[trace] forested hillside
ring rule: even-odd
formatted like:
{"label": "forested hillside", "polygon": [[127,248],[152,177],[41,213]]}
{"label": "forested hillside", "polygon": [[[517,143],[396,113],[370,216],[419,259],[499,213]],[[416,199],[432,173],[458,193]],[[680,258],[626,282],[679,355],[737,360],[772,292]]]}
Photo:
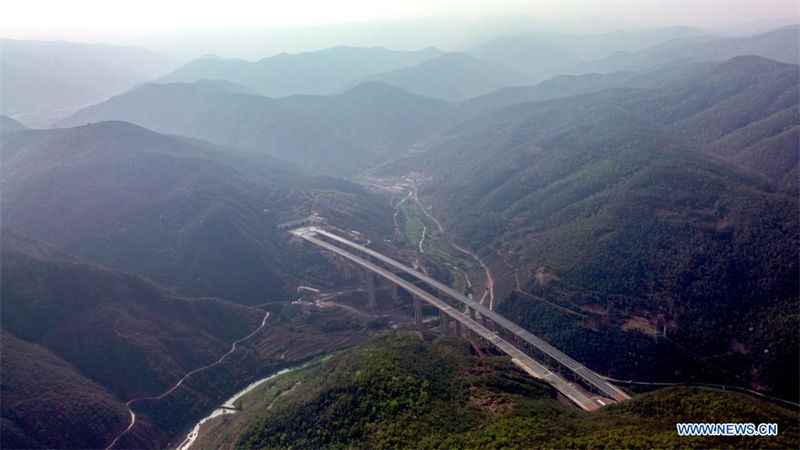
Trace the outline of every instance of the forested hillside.
{"label": "forested hillside", "polygon": [[696,63],[681,62],[653,69],[638,71],[618,71],[605,74],[593,73],[578,75],[560,75],[532,86],[521,86],[504,88],[466,100],[460,104],[465,112],[474,115],[479,115],[503,108],[515,104],[581,95],[616,88],[634,88],[651,89],[660,88],[677,81],[692,78],[696,73],[701,72],[705,73],[709,67],[717,64],[708,62]]}
{"label": "forested hillside", "polygon": [[[164,4],[42,0],[4,3],[0,44],[0,448],[403,448],[800,448],[800,28],[796,9],[785,3],[543,2],[357,2],[212,4]],[[679,436],[678,423],[778,424],[778,436]],[[437,298],[406,291],[386,269]],[[153,49],[177,51],[187,64]],[[146,44],[151,50],[99,42]]]}
{"label": "forested hillside", "polygon": [[279,101],[253,94],[246,88],[240,85],[203,80],[192,83],[148,84],[80,111],[60,122],[59,126],[76,126],[99,121],[121,120],[164,133],[177,134],[205,140],[216,144],[254,152],[265,153],[295,163],[297,167],[320,173],[341,175],[374,163],[376,157],[340,131]]}
{"label": "forested hillside", "polygon": [[252,304],[283,296],[284,286],[276,273],[275,214],[269,210],[270,199],[286,195],[279,187],[244,175],[219,161],[203,155],[206,149],[190,142],[157,134],[123,122],[108,122],[72,129],[7,133],[3,134],[3,225],[33,237],[62,247],[75,254],[111,267],[141,274],[169,286],[179,286],[184,293],[217,296]]}
{"label": "forested hillside", "polygon": [[117,272],[77,260],[41,243],[23,237],[6,230],[3,234],[3,272],[2,329],[18,338],[44,346],[73,364],[84,374],[97,381],[122,398],[132,398],[164,390],[189,369],[224,352],[232,341],[259,325],[264,315],[262,311],[217,299],[194,299],[182,298],[135,275]]}
{"label": "forested hillside", "polygon": [[[513,296],[498,308],[592,367],[620,377],[658,379],[712,378],[770,388],[796,398],[798,374],[796,328],[800,326],[797,271],[798,201],[794,195],[776,192],[768,183],[703,155],[692,133],[684,131],[678,116],[670,127],[642,119],[643,111],[626,105],[665,91],[611,91],[568,99],[517,105],[461,124],[433,143],[426,154],[396,165],[396,170],[425,166],[429,179],[422,193],[446,217],[448,226],[463,244],[469,243],[502,271],[507,260],[523,290],[579,313],[577,317],[549,307],[527,296]],[[701,91],[714,98],[715,88],[728,90],[727,73],[720,70]],[[768,77],[765,82],[751,83],[751,90],[777,92],[778,97],[792,92]],[[654,101],[647,103],[652,116],[670,109],[670,103]],[[752,61],[745,58],[719,67],[736,73]],[[757,114],[771,115],[768,109],[756,108]],[[655,339],[666,331],[669,340]],[[747,91],[729,89],[746,97]],[[499,294],[508,295],[513,285]]]}
{"label": "forested hillside", "polygon": [[742,56],[718,63],[681,63],[646,71],[624,71],[605,74],[565,75],[528,87],[506,88],[468,100],[461,105],[469,114],[480,115],[515,104],[574,96],[617,88],[641,88],[638,94],[623,90],[616,96],[619,106],[671,128],[677,136],[695,141],[703,151],[765,176],[784,189],[796,192],[798,181],[798,138],[800,89],[798,65],[782,63],[754,56]]}
{"label": "forested hillside", "polygon": [[[4,446],[15,447],[57,446],[80,440],[90,447],[104,446],[128,425],[128,414],[121,402],[137,397],[151,396],[165,391],[190,370],[213,362],[230,347],[230,343],[257,328],[264,316],[264,311],[217,299],[191,299],[180,296],[135,275],[119,272],[78,260],[49,246],[3,229],[2,238],[2,276],[3,382],[4,388],[3,417],[12,427],[3,431]],[[144,417],[137,432],[141,439],[163,439],[163,430]],[[54,408],[55,422],[26,408],[24,400],[39,405],[47,404]],[[84,435],[78,436],[69,423],[81,427]],[[46,380],[58,382],[62,389],[54,389]],[[80,414],[81,421],[69,414]],[[5,397],[6,392],[14,393],[13,397]]]}
{"label": "forested hillside", "polygon": [[[710,389],[679,388],[656,391],[622,404],[591,413],[571,409],[557,402],[548,386],[531,379],[502,357],[475,357],[464,342],[450,339],[424,340],[413,334],[392,333],[378,338],[366,346],[325,362],[320,368],[285,388],[285,395],[268,396],[271,389],[265,389],[265,402],[251,402],[252,407],[244,411],[248,419],[243,425],[228,431],[214,445],[221,446],[234,445],[252,448],[294,447],[299,448],[340,447],[405,447],[423,448],[456,447],[566,448],[579,447],[680,447],[709,448],[740,445],[746,439],[748,444],[766,448],[781,448],[795,445],[799,437],[794,413],[744,396]],[[764,416],[779,424],[780,436],[757,438],[680,438],[675,431],[675,422],[732,421],[760,423]]]}
{"label": "forested hillside", "polygon": [[[4,448],[27,448],[65,447],[101,448],[109,442],[109,438],[128,417],[127,409],[103,387],[88,379],[72,365],[41,346],[23,341],[3,331],[0,336],[3,352],[2,365],[0,369],[3,379],[3,401],[0,407],[0,444]],[[40,412],[44,407],[50,413],[45,415]]]}
{"label": "forested hillside", "polygon": [[678,135],[694,140],[708,153],[754,171],[767,177],[783,188],[797,192],[798,173],[800,114],[797,107],[800,103],[800,67],[793,64],[784,64],[755,56],[741,56],[699,71],[662,87],[622,101],[623,105],[650,119],[669,126]]}
{"label": "forested hillside", "polygon": [[365,81],[377,81],[399,87],[416,94],[454,102],[462,101],[468,98],[487,93],[496,89],[514,85],[525,84],[526,76],[511,69],[498,65],[489,63],[463,53],[447,53],[412,67],[407,67],[387,72],[366,76],[344,86],[349,87]]}
{"label": "forested hillside", "polygon": [[280,99],[284,103],[325,123],[332,128],[340,131],[354,141],[386,156],[388,151],[394,151],[398,154],[404,154],[410,146],[455,123],[463,118],[463,114],[457,106],[438,99],[412,94],[400,88],[379,82],[366,82],[357,85],[343,93],[333,96],[293,96]]}

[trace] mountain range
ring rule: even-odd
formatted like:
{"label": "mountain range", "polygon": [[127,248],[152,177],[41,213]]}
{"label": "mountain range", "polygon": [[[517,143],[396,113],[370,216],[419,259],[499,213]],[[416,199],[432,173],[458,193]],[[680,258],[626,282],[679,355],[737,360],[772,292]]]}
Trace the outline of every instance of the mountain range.
{"label": "mountain range", "polygon": [[406,150],[411,146],[440,130],[454,124],[463,118],[463,114],[456,105],[440,100],[410,93],[404,89],[380,82],[364,82],[340,94],[332,96],[292,96],[279,99],[285,104],[305,114],[346,135],[352,141],[378,152]]}
{"label": "mountain range", "polygon": [[504,67],[486,62],[462,53],[447,53],[414,66],[362,77],[350,82],[345,88],[364,81],[378,81],[400,87],[415,94],[456,102],[492,91],[499,88],[524,83],[527,76]]}
{"label": "mountain range", "polygon": [[282,97],[297,94],[329,95],[346,83],[361,76],[393,70],[414,65],[442,54],[438,49],[430,48],[412,52],[391,50],[379,47],[370,48],[346,47],[342,46],[317,51],[294,54],[284,53],[252,62],[239,59],[229,59],[213,57],[200,58],[159,79],[159,82],[192,82],[204,79],[224,79],[252,87],[262,95],[269,97]]}
{"label": "mountain range", "polygon": [[[3,447],[71,446],[104,447],[128,426],[130,418],[123,401],[164,393],[188,371],[211,364],[232,347],[230,343],[245,336],[263,322],[265,311],[244,304],[289,302],[288,283],[300,276],[310,276],[319,283],[331,283],[325,260],[291,245],[276,226],[278,220],[319,212],[332,220],[369,232],[388,233],[381,224],[390,219],[388,208],[358,187],[342,180],[304,176],[269,166],[272,159],[177,136],[162,135],[125,122],[104,122],[70,129],[4,131],[2,135],[2,272],[3,394],[1,439]],[[218,369],[194,377],[163,402],[137,402],[136,425],[120,445],[161,447],[191,419],[233,389],[227,377],[246,380],[279,363],[250,350],[240,351]],[[58,419],[40,413],[49,404]]]}
{"label": "mountain range", "polygon": [[533,36],[519,36],[498,38],[478,46],[467,49],[465,53],[487,62],[512,69],[526,76],[527,84],[547,79],[562,72],[563,68],[579,61],[578,56],[568,49],[561,46]]}
{"label": "mountain range", "polygon": [[148,84],[81,111],[58,123],[59,126],[70,126],[108,120],[123,120],[161,132],[194,137],[218,144],[255,152],[268,153],[311,170],[327,168],[328,172],[343,173],[351,172],[360,165],[371,163],[365,150],[338,131],[299,111],[294,110],[282,102],[257,95],[242,93],[240,88],[215,82],[199,81],[191,83]]}
{"label": "mountain range", "polygon": [[624,70],[639,70],[655,67],[677,61],[721,61],[742,55],[750,55],[759,56],[781,62],[796,64],[800,62],[800,25],[793,25],[749,36],[733,37],[722,37],[707,39],[681,39],[664,42],[636,52],[620,52],[602,59],[581,62],[564,71],[568,73],[606,72]]}
{"label": "mountain range", "polygon": [[637,71],[626,70],[607,73],[591,73],[579,75],[559,75],[531,86],[519,86],[502,88],[489,93],[468,99],[460,104],[465,113],[474,116],[483,114],[515,104],[569,97],[616,88],[629,88],[652,89],[662,87],[672,82],[688,78],[714,65],[714,63],[705,62],[689,63],[682,62],[663,66],[656,69]]}
{"label": "mountain range", "polygon": [[[665,378],[681,358],[693,359],[680,349],[672,359],[657,340],[637,341],[639,335],[609,330],[629,329],[633,317],[644,318],[655,335],[668,334],[672,340],[704,357],[725,360],[725,372],[758,385],[768,379],[785,394],[796,395],[795,385],[782,382],[777,374],[795,373],[783,362],[796,361],[796,337],[789,331],[797,326],[797,316],[789,313],[796,300],[798,263],[793,243],[798,241],[797,195],[776,191],[768,181],[706,156],[703,136],[735,136],[737,130],[766,120],[796,102],[796,68],[755,57],[741,57],[718,65],[705,74],[654,90],[613,90],[556,100],[518,104],[463,122],[430,142],[428,151],[384,169],[404,172],[410,167],[423,168],[428,179],[420,193],[444,216],[446,225],[464,245],[468,242],[497,269],[512,266],[513,277],[495,285],[501,299],[520,289],[587,316],[583,322],[524,296],[512,295],[498,307],[530,328],[546,332],[547,337],[593,367],[652,378]],[[796,155],[783,174],[796,170],[797,141],[767,148],[775,154]],[[747,111],[749,115],[731,120],[721,114],[702,114],[740,102],[725,111]],[[744,349],[769,348],[767,353],[753,350],[731,351],[731,342],[745,342]],[[770,326],[768,316],[786,319],[785,327]],[[796,117],[783,124],[789,130],[798,123]],[[674,107],[666,98],[686,100]],[[753,107],[755,98],[763,99],[763,106]],[[751,333],[742,332],[741,323],[747,323]],[[701,96],[693,102],[692,91]]]}
{"label": "mountain range", "polygon": [[203,435],[198,443],[204,447],[282,447],[290,444],[305,447],[459,447],[533,447],[541,445],[557,448],[590,447],[670,447],[684,445],[703,448],[724,446],[725,438],[717,436],[691,437],[677,435],[674,423],[692,423],[703,420],[723,421],[732,416],[746,422],[758,422],[764,414],[774,419],[781,431],[778,437],[752,437],[760,447],[792,446],[799,434],[793,411],[734,393],[687,387],[678,387],[642,394],[629,401],[590,413],[572,410],[559,403],[549,386],[531,378],[501,358],[475,356],[467,345],[452,339],[425,337],[393,332],[379,336],[360,348],[354,349],[298,374],[290,374],[274,380],[271,387],[253,393],[242,400],[244,419],[214,422],[214,432]]}
{"label": "mountain range", "polygon": [[[531,30],[490,34],[446,53],[430,46],[416,52],[343,46],[249,61],[209,56],[181,64],[170,57],[128,47],[2,40],[0,154],[2,401],[0,405],[0,447],[103,448],[135,421],[117,447],[167,448],[224,398],[261,376],[296,364],[309,363],[240,399],[235,414],[215,419],[195,444],[202,447],[503,447],[613,447],[726,446],[733,440],[677,438],[674,422],[773,419],[781,425],[779,438],[754,441],[760,446],[790,447],[797,439],[796,414],[738,394],[688,387],[654,390],[659,383],[715,383],[796,401],[800,396],[800,278],[800,198],[800,74],[797,25],[751,35],[729,37],[685,26],[579,36]],[[492,308],[636,396],[592,413],[568,409],[547,384],[530,378],[487,344],[403,329],[411,320],[405,294],[390,309],[385,281],[377,280],[378,308],[362,308],[369,291],[334,258],[287,231],[310,224],[328,228],[410,265]],[[366,346],[337,353],[388,327]],[[233,343],[257,329],[256,338],[234,351]],[[178,382],[190,371],[211,365],[185,381]]]}
{"label": "mountain range", "polygon": [[[4,447],[55,446],[75,446],[78,441],[89,447],[103,447],[127,426],[128,412],[120,400],[163,392],[189,370],[214,360],[229,347],[230,342],[243,336],[243,330],[255,329],[264,317],[262,311],[218,299],[191,299],[178,296],[135,275],[115,271],[79,260],[54,248],[3,229],[2,238],[2,291],[3,381],[4,389],[2,442]],[[150,434],[159,434],[151,422],[143,418],[143,425],[137,431],[143,439]],[[52,407],[51,417],[41,416],[41,401]]]}
{"label": "mountain range", "polygon": [[783,64],[764,58],[752,56],[740,56],[697,72],[688,77],[646,93],[631,102],[630,107],[651,120],[668,125],[678,133],[697,142],[707,153],[762,174],[783,188],[796,191],[798,184],[798,133],[800,129],[800,83],[797,64]]}
{"label": "mountain range", "polygon": [[99,101],[133,87],[138,84],[172,71],[180,65],[180,61],[168,56],[137,48],[96,44],[80,44],[58,41],[34,41],[2,39],[0,43],[0,61],[3,79],[0,89],[0,112],[7,115],[21,115],[29,123],[35,125],[48,125],[51,117],[60,118],[66,115],[62,112],[59,117],[59,110],[72,111]]}
{"label": "mountain range", "polygon": [[294,96],[276,100],[242,92],[243,86],[202,80],[191,83],[148,84],[78,112],[57,124],[61,126],[72,126],[106,120],[123,120],[161,132],[179,134],[249,151],[267,153],[310,171],[330,175],[352,174],[376,164],[389,153],[406,148],[458,119],[461,115],[454,105],[409,93],[401,89],[378,83],[366,83],[336,96]]}
{"label": "mountain range", "polygon": [[[2,210],[4,225],[63,248],[76,255],[122,270],[140,273],[166,285],[179,287],[187,293],[223,297],[247,303],[261,303],[284,294],[284,286],[276,274],[275,213],[269,210],[270,199],[282,196],[283,190],[237,171],[219,160],[225,158],[224,150],[210,148],[214,157],[205,156],[210,147],[162,135],[123,122],[108,122],[72,129],[34,130],[3,134],[3,185]],[[225,241],[212,238],[220,233],[226,236]],[[236,259],[224,256],[236,253]]]}

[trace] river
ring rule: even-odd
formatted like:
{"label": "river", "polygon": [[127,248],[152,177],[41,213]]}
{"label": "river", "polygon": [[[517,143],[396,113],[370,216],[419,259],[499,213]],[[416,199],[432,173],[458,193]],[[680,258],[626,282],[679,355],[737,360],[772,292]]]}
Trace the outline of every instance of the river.
{"label": "river", "polygon": [[273,379],[290,372],[307,367],[311,362],[297,367],[283,369],[268,376],[252,383],[232,396],[219,407],[214,410],[207,416],[200,420],[193,428],[186,438],[177,448],[179,450],[188,450],[198,437],[200,428],[205,422],[215,417],[227,414],[233,414],[238,412],[234,410],[225,408],[234,408],[234,403],[240,398],[262,384]]}

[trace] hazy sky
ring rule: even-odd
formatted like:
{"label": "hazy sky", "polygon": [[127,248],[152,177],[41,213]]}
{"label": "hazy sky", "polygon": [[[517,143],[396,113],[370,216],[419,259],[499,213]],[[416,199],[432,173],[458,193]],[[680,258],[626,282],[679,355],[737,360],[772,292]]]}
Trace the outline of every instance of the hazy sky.
{"label": "hazy sky", "polygon": [[529,0],[471,1],[434,0],[418,1],[351,0],[292,0],[270,1],[234,0],[143,0],[125,1],[101,0],[0,0],[0,28],[4,37],[19,38],[70,38],[102,40],[104,36],[119,36],[143,34],[166,29],[202,25],[227,26],[272,26],[329,24],[334,23],[443,17],[473,19],[495,14],[526,14],[548,19],[591,16],[645,25],[673,24],[703,25],[711,27],[740,22],[791,17],[800,14],[798,1],[725,1],[721,0],[625,1],[594,1],[564,0],[556,2]]}

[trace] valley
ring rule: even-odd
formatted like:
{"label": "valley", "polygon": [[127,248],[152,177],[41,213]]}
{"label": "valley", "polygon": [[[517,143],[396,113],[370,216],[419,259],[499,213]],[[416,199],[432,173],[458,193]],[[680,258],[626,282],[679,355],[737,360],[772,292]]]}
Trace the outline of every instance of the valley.
{"label": "valley", "polygon": [[[782,443],[757,437],[764,446],[792,445],[798,431],[792,414],[774,406],[731,393],[724,393],[698,388],[673,388],[640,396],[630,401],[589,413],[574,410],[553,401],[547,385],[533,380],[500,357],[478,358],[459,340],[395,332],[382,335],[365,347],[334,356],[322,362],[271,380],[241,399],[241,411],[226,421],[218,418],[213,428],[195,442],[203,447],[228,448],[237,445],[252,447],[281,446],[291,442],[305,446],[357,445],[382,446],[390,442],[398,446],[422,445],[426,447],[441,445],[520,446],[544,440],[556,447],[580,445],[651,446],[676,446],[679,441],[658,422],[692,421],[709,416],[709,410],[693,411],[682,409],[683,405],[711,403],[729,412],[735,410],[738,417],[757,417],[766,413],[780,422]],[[691,438],[693,446],[710,447],[721,445],[722,438]],[[312,424],[337,419],[338,426],[331,432]],[[656,407],[662,412],[658,419],[642,420]],[[386,410],[369,411],[369,405],[386,403]],[[343,392],[353,392],[346,404],[341,404]],[[334,413],[339,409],[359,412],[355,414]],[[447,376],[452,371],[459,373],[459,377]],[[373,427],[391,432],[375,432]],[[369,371],[380,371],[380,376]]]}
{"label": "valley", "polygon": [[[462,40],[411,47],[426,36],[404,31],[408,44],[390,47],[358,43],[404,30],[398,22],[380,23],[356,40],[343,24],[241,31],[247,39],[215,56],[207,51],[183,59],[138,46],[5,38],[0,41],[0,385],[0,448],[500,448],[795,448],[800,441],[800,187],[800,20],[782,20],[740,29],[674,25],[570,30],[566,23],[494,16],[434,33]],[[775,436],[681,436],[676,423],[777,423]],[[326,45],[289,53],[264,53],[263,48],[318,40],[310,29],[338,36]],[[190,42],[184,45],[219,48],[232,37]]]}

